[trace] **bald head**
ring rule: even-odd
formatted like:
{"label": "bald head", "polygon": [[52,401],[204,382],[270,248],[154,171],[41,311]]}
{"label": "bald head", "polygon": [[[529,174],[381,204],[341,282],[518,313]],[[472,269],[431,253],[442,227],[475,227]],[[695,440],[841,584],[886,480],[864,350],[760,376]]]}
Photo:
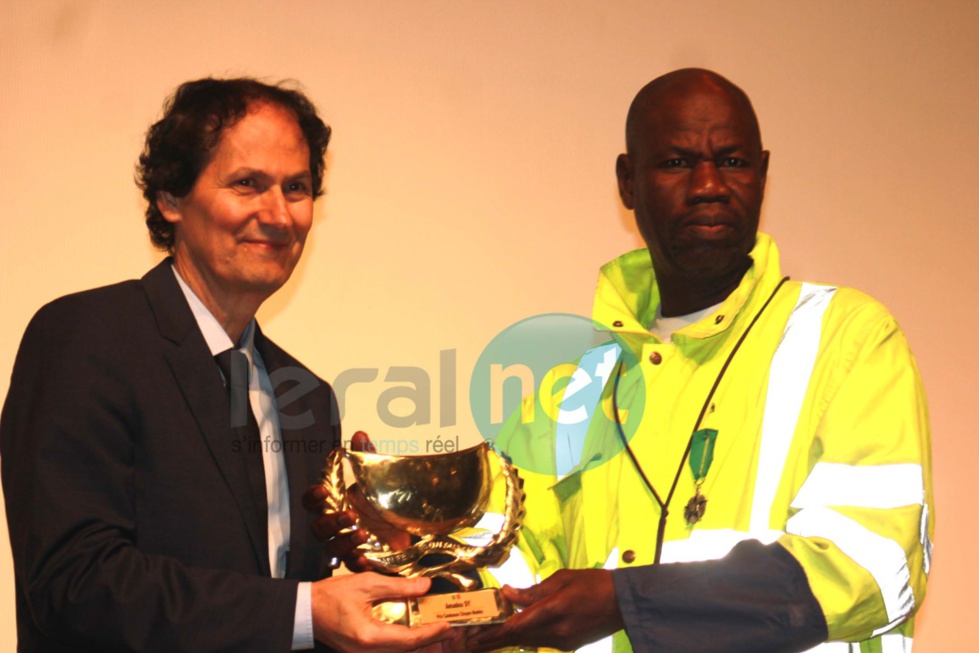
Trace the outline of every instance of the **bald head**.
{"label": "bald head", "polygon": [[755,243],[770,154],[762,149],[757,119],[745,93],[725,78],[707,70],[682,69],[657,78],[641,89],[631,105],[627,122],[627,153],[618,155],[615,168],[623,206],[634,211],[638,227],[650,253],[660,293],[663,315],[685,315],[720,302],[736,287],[751,264],[750,252]]}
{"label": "bald head", "polygon": [[638,145],[638,139],[644,124],[665,105],[677,102],[695,95],[710,93],[724,95],[735,105],[741,109],[756,137],[758,150],[761,150],[761,142],[760,131],[756,115],[749,99],[743,90],[722,76],[709,70],[694,68],[686,68],[667,73],[649,82],[638,92],[629,108],[626,124],[626,138],[627,152],[632,154]]}

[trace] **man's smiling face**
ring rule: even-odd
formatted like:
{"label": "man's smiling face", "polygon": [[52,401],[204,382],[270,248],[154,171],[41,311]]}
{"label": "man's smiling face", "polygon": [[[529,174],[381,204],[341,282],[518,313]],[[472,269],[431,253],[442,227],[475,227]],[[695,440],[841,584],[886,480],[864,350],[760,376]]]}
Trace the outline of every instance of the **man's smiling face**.
{"label": "man's smiling face", "polygon": [[202,291],[223,306],[244,294],[267,298],[287,281],[299,259],[312,222],[313,198],[308,146],[294,115],[284,108],[266,102],[251,106],[243,118],[225,130],[191,191],[183,198],[163,197],[157,202],[166,219],[175,224],[175,264],[182,277],[198,292]]}

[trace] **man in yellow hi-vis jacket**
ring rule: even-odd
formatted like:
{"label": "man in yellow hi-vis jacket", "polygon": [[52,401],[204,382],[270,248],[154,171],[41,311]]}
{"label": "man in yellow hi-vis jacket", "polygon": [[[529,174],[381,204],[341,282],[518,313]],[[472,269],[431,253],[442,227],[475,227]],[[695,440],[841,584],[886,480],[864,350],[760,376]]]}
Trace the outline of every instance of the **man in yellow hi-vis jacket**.
{"label": "man in yellow hi-vis jacket", "polygon": [[[934,526],[927,411],[919,375],[903,334],[884,307],[856,290],[784,280],[775,244],[757,229],[769,161],[752,106],[743,91],[713,72],[687,69],[667,74],[646,85],[634,99],[627,120],[627,152],[617,159],[620,198],[634,214],[648,248],[626,254],[601,269],[593,318],[609,332],[609,340],[544,382],[530,409],[515,412],[494,443],[521,469],[526,491],[526,514],[518,552],[493,576],[525,590],[503,590],[524,609],[502,625],[468,633],[465,649],[481,651],[504,647],[683,653],[775,653],[814,650],[824,653],[887,653],[911,650],[914,614],[924,599]],[[330,553],[361,569],[354,547],[363,535],[337,533],[353,516],[335,512],[316,523]],[[321,505],[311,492],[310,508]]]}
{"label": "man in yellow hi-vis jacket", "polygon": [[[610,343],[584,354],[574,373],[597,384],[588,420],[575,432],[576,419],[562,425],[562,392],[536,399],[553,418],[523,423],[517,414],[495,443],[523,468],[527,491],[527,515],[520,551],[532,571],[546,580],[526,590],[505,590],[524,610],[505,624],[468,638],[472,651],[515,645],[587,650],[698,652],[905,652],[911,649],[914,613],[924,598],[934,528],[927,411],[919,375],[903,334],[883,306],[855,290],[783,280],[775,244],[757,229],[769,159],[748,96],[726,79],[704,70],[680,70],[654,80],[637,94],[627,119],[627,152],[616,161],[621,199],[634,213],[648,248],[627,254],[602,268],[596,296],[594,319],[610,330]],[[581,438],[570,456],[562,451],[576,437]]]}

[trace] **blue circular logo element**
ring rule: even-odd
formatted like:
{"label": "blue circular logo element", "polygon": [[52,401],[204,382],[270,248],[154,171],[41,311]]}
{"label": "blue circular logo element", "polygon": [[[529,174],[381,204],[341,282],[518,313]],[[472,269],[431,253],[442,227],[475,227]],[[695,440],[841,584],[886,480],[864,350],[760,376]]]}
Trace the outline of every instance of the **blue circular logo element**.
{"label": "blue circular logo element", "polygon": [[633,351],[621,337],[589,319],[572,314],[546,314],[525,319],[510,326],[495,337],[482,352],[474,368],[470,383],[470,408],[481,435],[518,467],[529,471],[561,477],[602,464],[619,452],[634,434],[641,420],[646,395],[641,370]]}

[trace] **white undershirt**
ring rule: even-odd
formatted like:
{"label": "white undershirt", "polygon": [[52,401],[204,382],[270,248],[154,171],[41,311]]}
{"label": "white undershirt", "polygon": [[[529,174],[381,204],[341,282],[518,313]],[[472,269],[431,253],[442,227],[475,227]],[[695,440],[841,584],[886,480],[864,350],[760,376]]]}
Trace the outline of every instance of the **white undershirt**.
{"label": "white undershirt", "polygon": [[700,321],[712,313],[719,309],[723,302],[714,305],[695,312],[680,316],[662,317],[662,305],[657,307],[656,314],[653,323],[649,326],[649,331],[667,343],[672,343],[672,334],[690,325]]}
{"label": "white undershirt", "polygon": [[[259,353],[254,347],[255,322],[253,318],[242,335],[241,345],[237,347],[247,357],[249,364],[249,401],[259,429],[264,467],[268,508],[268,552],[272,578],[284,578],[290,541],[289,489],[274,393],[267,370]],[[213,356],[235,347],[227,333],[213,315],[180,276],[175,267],[171,268],[191,309],[200,330]],[[311,583],[300,583],[295,614],[292,651],[313,648],[311,602]]]}

